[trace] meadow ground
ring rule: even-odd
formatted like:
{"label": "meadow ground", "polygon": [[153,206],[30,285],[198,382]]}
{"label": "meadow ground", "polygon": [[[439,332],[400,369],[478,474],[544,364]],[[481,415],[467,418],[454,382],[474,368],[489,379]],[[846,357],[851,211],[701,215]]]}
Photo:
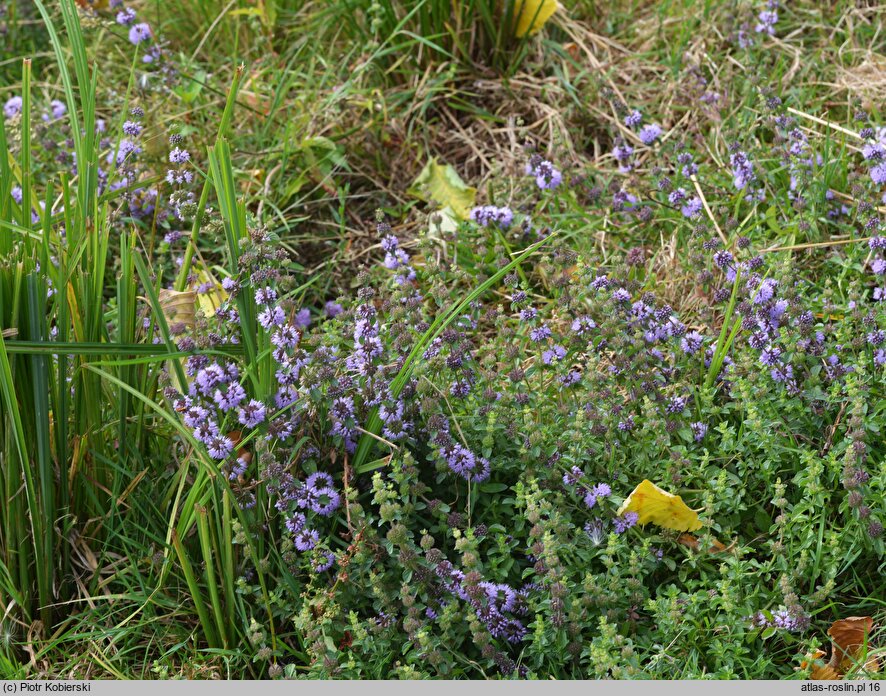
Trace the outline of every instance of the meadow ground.
{"label": "meadow ground", "polygon": [[91,678],[877,679],[883,663],[886,380],[886,62],[882,4],[871,2],[497,0],[0,0],[0,487],[0,676]]}

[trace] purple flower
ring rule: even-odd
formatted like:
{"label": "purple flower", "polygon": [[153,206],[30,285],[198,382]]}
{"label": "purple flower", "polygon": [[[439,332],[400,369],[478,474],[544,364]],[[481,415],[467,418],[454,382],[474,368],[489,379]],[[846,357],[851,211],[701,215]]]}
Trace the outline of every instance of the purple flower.
{"label": "purple flower", "polygon": [[734,186],[739,190],[743,190],[754,179],[753,169],[753,165],[745,152],[737,151],[730,156],[730,163],[733,176]]}
{"label": "purple flower", "polygon": [[620,303],[625,303],[630,301],[631,297],[630,293],[626,290],[622,288],[619,288],[612,292],[612,299]]}
{"label": "purple flower", "polygon": [[319,559],[312,560],[311,566],[314,573],[321,573],[327,571],[335,564],[335,555],[330,551],[326,551],[321,554]]}
{"label": "purple flower", "polygon": [[642,121],[642,116],[640,112],[636,110],[632,110],[624,119],[624,123],[628,128],[633,128],[639,125]]}
{"label": "purple flower", "polygon": [[864,159],[876,161],[886,158],[886,149],[881,143],[869,143],[862,146],[862,154]]}
{"label": "purple flower", "polygon": [[714,254],[713,259],[714,264],[719,268],[723,269],[731,266],[733,261],[733,257],[731,253],[725,250],[720,250]]}
{"label": "purple flower", "polygon": [[527,164],[526,171],[527,174],[535,177],[536,185],[541,189],[553,190],[562,183],[562,175],[560,171],[556,169],[552,163],[546,160],[541,160],[536,163],[531,162]]}
{"label": "purple flower", "polygon": [[285,523],[286,527],[292,534],[296,534],[303,530],[306,524],[306,518],[304,514],[300,512],[295,512],[287,517]]}
{"label": "purple flower", "polygon": [[681,349],[687,354],[692,354],[698,351],[701,347],[703,343],[703,336],[699,333],[694,331],[686,334],[681,341]]}
{"label": "purple flower", "polygon": [[689,425],[692,431],[696,442],[701,442],[704,438],[708,429],[708,427],[705,423],[701,422],[694,422]]}
{"label": "purple flower", "polygon": [[647,124],[639,132],[638,136],[645,145],[650,146],[662,135],[662,128],[656,124]]}
{"label": "purple flower", "polygon": [[255,291],[255,303],[258,305],[269,305],[275,302],[278,296],[276,290],[271,287],[264,287]]}
{"label": "purple flower", "polygon": [[219,436],[212,437],[206,445],[209,455],[215,459],[224,459],[232,453],[234,445],[232,441],[225,436]]}
{"label": "purple flower", "polygon": [[294,536],[294,545],[298,551],[303,552],[313,549],[319,541],[319,536],[316,530],[314,530],[304,527]]}
{"label": "purple flower", "polygon": [[634,512],[627,512],[620,517],[613,518],[613,523],[614,529],[617,534],[621,534],[637,524],[639,517],[638,513]]}
{"label": "purple flower", "polygon": [[775,279],[767,278],[760,285],[753,299],[753,304],[763,304],[771,300],[774,296],[778,283]]}
{"label": "purple flower", "polygon": [[552,335],[550,328],[545,323],[539,326],[534,328],[530,331],[530,339],[534,342],[538,343],[544,341]]}
{"label": "purple flower", "polygon": [[284,324],[271,335],[271,343],[279,348],[294,348],[298,343],[300,339],[298,331],[292,325]]}
{"label": "purple flower", "polygon": [[268,307],[258,314],[258,322],[264,329],[269,330],[274,326],[280,326],[284,324],[285,320],[285,314],[281,308],[277,307]]}
{"label": "purple flower", "polygon": [[51,111],[51,115],[53,119],[60,119],[67,113],[67,109],[65,104],[59,100],[52,100],[50,103]]}
{"label": "purple flower", "polygon": [[470,213],[469,218],[474,222],[483,227],[488,227],[495,225],[504,230],[510,227],[513,222],[514,214],[508,207],[499,207],[487,205],[473,208]]}
{"label": "purple flower", "polygon": [[311,323],[310,309],[303,308],[297,312],[294,321],[295,325],[301,328],[307,328]]}
{"label": "purple flower", "polygon": [[572,466],[569,472],[563,474],[563,484],[570,487],[575,485],[577,481],[583,477],[584,475],[583,471],[577,466]]}
{"label": "purple flower", "polygon": [[700,214],[703,206],[701,199],[697,196],[688,200],[681,208],[681,212],[685,218],[692,218]]}
{"label": "purple flower", "polygon": [[150,26],[146,23],[140,23],[132,26],[129,31],[129,40],[133,45],[137,45],[145,41],[151,40],[151,31]]}
{"label": "purple flower", "polygon": [[666,412],[673,414],[678,414],[682,413],[686,406],[687,398],[685,397],[676,396],[676,397],[671,398],[666,408]]}
{"label": "purple flower", "polygon": [[[311,507],[314,512],[323,516],[330,516],[340,505],[341,499],[339,494],[331,487],[323,487],[316,490],[316,497]],[[325,497],[325,503],[323,500]]]}
{"label": "purple flower", "polygon": [[567,352],[565,348],[559,345],[555,345],[550,349],[543,351],[542,358],[543,362],[548,365],[561,360],[566,356]]}
{"label": "purple flower", "polygon": [[216,390],[213,396],[214,400],[220,409],[225,412],[229,411],[238,406],[246,397],[246,393],[243,387],[239,383],[235,382],[229,384],[224,392],[220,389]]}
{"label": "purple flower", "polygon": [[194,429],[193,435],[196,440],[205,444],[209,444],[213,439],[219,435],[219,429],[217,423],[211,420],[204,420],[198,423]]}
{"label": "purple flower", "polygon": [[170,152],[169,161],[174,164],[184,164],[190,160],[190,153],[186,150],[176,147]]}
{"label": "purple flower", "polygon": [[444,458],[452,471],[468,481],[481,482],[487,479],[490,473],[490,463],[484,458],[478,458],[467,448],[459,444],[455,444],[443,453]]}
{"label": "purple flower", "polygon": [[870,176],[872,180],[875,184],[880,185],[886,183],[886,161],[874,167],[870,170]]}
{"label": "purple flower", "polygon": [[123,26],[130,26],[136,19],[136,12],[131,8],[125,8],[117,13],[116,18],[117,23]]}
{"label": "purple flower", "polygon": [[309,488],[318,489],[326,487],[330,488],[334,486],[333,478],[326,472],[316,472],[308,476],[304,485]]}
{"label": "purple flower", "polygon": [[580,336],[597,327],[596,323],[588,316],[580,316],[573,321],[571,327],[573,332]]}
{"label": "purple flower", "polygon": [[23,99],[19,96],[13,96],[5,102],[3,109],[4,114],[7,119],[9,119],[21,113],[23,106]]}
{"label": "purple flower", "polygon": [[333,318],[344,312],[344,310],[341,304],[331,301],[327,301],[324,306],[324,310],[328,318]]}
{"label": "purple flower", "polygon": [[238,412],[238,421],[246,427],[251,428],[255,427],[265,420],[266,412],[266,406],[260,401],[252,399],[246,405],[241,407]]}
{"label": "purple flower", "polygon": [[760,12],[758,16],[759,22],[755,27],[755,31],[758,33],[766,33],[770,35],[775,35],[774,26],[778,20],[778,16],[777,12],[770,10],[765,10]]}

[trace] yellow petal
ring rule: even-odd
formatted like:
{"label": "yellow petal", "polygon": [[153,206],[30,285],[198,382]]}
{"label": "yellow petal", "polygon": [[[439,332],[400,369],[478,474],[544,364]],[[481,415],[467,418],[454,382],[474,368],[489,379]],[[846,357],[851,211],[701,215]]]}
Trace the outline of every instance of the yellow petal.
{"label": "yellow petal", "polygon": [[519,38],[537,33],[559,7],[557,0],[513,0],[515,9],[515,36]]}
{"label": "yellow petal", "polygon": [[697,514],[686,505],[680,497],[667,492],[645,479],[639,484],[625,501],[618,511],[618,516],[628,512],[634,512],[639,516],[638,523],[642,525],[652,522],[660,526],[678,531],[694,531],[701,528],[702,524]]}

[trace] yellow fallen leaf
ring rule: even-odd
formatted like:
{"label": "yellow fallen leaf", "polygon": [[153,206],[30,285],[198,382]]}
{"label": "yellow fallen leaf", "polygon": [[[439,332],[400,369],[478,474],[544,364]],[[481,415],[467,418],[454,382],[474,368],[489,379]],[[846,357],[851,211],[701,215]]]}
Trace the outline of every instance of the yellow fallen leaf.
{"label": "yellow fallen leaf", "polygon": [[434,201],[442,208],[450,207],[461,219],[467,219],[470,209],[473,207],[476,195],[476,189],[465,184],[451,165],[438,163],[432,158],[424,168],[408,191],[412,195],[425,201]]}
{"label": "yellow fallen leaf", "polygon": [[639,516],[638,523],[642,525],[652,522],[662,527],[684,532],[697,530],[703,526],[698,515],[685,504],[680,497],[667,492],[645,479],[634,490],[623,503],[617,514],[621,516],[626,512],[634,512]]}
{"label": "yellow fallen leaf", "polygon": [[[206,316],[212,316],[215,312],[228,297],[228,293],[222,289],[220,285],[213,283],[212,287],[206,291],[197,294],[197,301],[199,306],[203,311]],[[198,281],[198,285],[203,285],[207,283],[212,283],[213,279],[205,269],[199,271],[197,275]]]}
{"label": "yellow fallen leaf", "polygon": [[514,2],[515,36],[519,38],[537,33],[559,7],[557,0],[511,0]]}
{"label": "yellow fallen leaf", "polygon": [[186,291],[178,291],[166,289],[161,289],[158,294],[159,304],[168,325],[180,323],[189,328],[194,328],[196,309],[195,304],[196,292],[192,290]]}

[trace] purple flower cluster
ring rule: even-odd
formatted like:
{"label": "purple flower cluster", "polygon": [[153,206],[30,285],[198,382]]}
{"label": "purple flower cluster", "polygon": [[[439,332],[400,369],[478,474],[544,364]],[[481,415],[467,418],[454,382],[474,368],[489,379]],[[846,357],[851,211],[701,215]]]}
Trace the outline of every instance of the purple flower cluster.
{"label": "purple flower cluster", "polygon": [[527,597],[529,588],[517,590],[507,584],[482,581],[474,585],[469,585],[466,581],[464,573],[456,568],[448,561],[444,560],[437,565],[435,571],[446,591],[470,605],[478,619],[482,622],[493,637],[512,643],[517,643],[523,640],[527,633],[526,626],[516,617],[528,614]]}
{"label": "purple flower cluster", "polygon": [[[301,552],[312,551],[319,543],[319,532],[309,525],[308,514],[323,518],[331,516],[341,506],[341,495],[336,491],[332,477],[324,472],[314,472],[303,482],[297,480],[288,472],[284,471],[279,467],[274,467],[266,476],[268,491],[277,497],[275,508],[284,516],[286,529],[292,536],[295,548]],[[331,561],[327,555],[326,560],[329,564],[323,570],[331,568]]]}
{"label": "purple flower cluster", "polygon": [[662,128],[656,124],[647,124],[642,127],[638,134],[639,139],[646,145],[650,146],[656,142],[662,135]]}
{"label": "purple flower cluster", "polygon": [[746,153],[737,149],[730,156],[730,164],[732,171],[734,187],[739,190],[744,190],[755,178],[753,164]]}
{"label": "purple flower cluster", "polygon": [[468,481],[480,483],[488,479],[490,474],[490,462],[485,458],[476,456],[471,450],[460,444],[454,443],[450,446],[445,448],[441,452],[444,460],[451,471]]}
{"label": "purple flower cluster", "polygon": [[[385,253],[384,266],[390,270],[394,270],[398,271],[395,279],[398,284],[404,285],[408,282],[415,280],[416,274],[414,270],[410,265],[410,257],[408,253],[399,246],[399,241],[396,236],[389,234],[385,234],[382,239],[381,246]],[[384,223],[380,223],[380,231],[388,232],[389,228]]]}
{"label": "purple flower cluster", "polygon": [[[868,129],[870,136],[869,140],[862,146],[862,153],[863,157],[870,167],[869,173],[871,180],[875,185],[880,186],[886,183],[886,127],[876,130]],[[886,194],[883,199],[886,200]]]}
{"label": "purple flower cluster", "polygon": [[513,212],[507,207],[499,207],[489,205],[472,208],[469,216],[470,220],[476,223],[482,227],[489,227],[494,225],[503,230],[507,229],[512,225],[514,218]]}
{"label": "purple flower cluster", "polygon": [[758,16],[758,22],[755,27],[756,33],[765,33],[774,36],[775,32],[774,27],[778,20],[778,15],[776,11],[778,7],[778,0],[769,0],[767,3],[767,9],[760,12]]}
{"label": "purple flower cluster", "polygon": [[543,159],[539,155],[534,155],[527,164],[525,170],[527,175],[534,177],[536,184],[540,190],[552,190],[558,187],[562,182],[562,175],[560,171],[556,169],[552,163]]}
{"label": "purple flower cluster", "polygon": [[635,526],[639,520],[639,516],[638,513],[628,511],[621,516],[613,519],[613,523],[614,531],[618,534],[622,534],[629,529]]}
{"label": "purple flower cluster", "polygon": [[759,612],[750,618],[752,625],[757,628],[773,628],[790,632],[802,632],[809,628],[812,619],[799,607],[792,607],[788,609],[783,608],[772,612],[769,617],[763,612]]}

